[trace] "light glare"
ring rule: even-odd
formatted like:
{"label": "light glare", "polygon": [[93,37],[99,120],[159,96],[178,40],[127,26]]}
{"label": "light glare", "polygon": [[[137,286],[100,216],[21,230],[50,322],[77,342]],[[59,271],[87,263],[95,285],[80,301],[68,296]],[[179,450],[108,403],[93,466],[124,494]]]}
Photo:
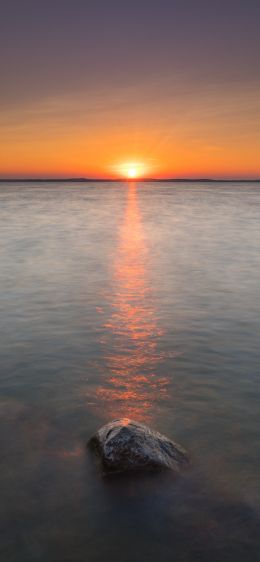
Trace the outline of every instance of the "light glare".
{"label": "light glare", "polygon": [[137,169],[133,167],[132,167],[128,169],[128,177],[131,179],[133,179],[137,177],[138,175]]}
{"label": "light glare", "polygon": [[144,163],[140,162],[126,162],[116,165],[114,168],[117,174],[127,179],[136,179],[144,177],[144,176],[147,172],[147,167]]}

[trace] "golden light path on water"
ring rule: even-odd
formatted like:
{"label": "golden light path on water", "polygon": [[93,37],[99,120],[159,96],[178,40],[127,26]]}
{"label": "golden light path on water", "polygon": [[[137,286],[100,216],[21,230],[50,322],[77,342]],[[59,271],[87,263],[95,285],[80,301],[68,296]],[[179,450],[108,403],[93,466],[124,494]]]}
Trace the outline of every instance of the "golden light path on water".
{"label": "golden light path on water", "polygon": [[159,375],[156,368],[163,359],[163,354],[158,351],[158,344],[162,331],[158,325],[153,292],[150,285],[148,268],[150,260],[150,256],[145,240],[142,222],[142,218],[138,205],[137,184],[131,181],[128,185],[127,204],[123,221],[119,234],[119,241],[116,249],[113,270],[113,290],[107,297],[112,310],[109,321],[104,326],[107,333],[104,343],[106,347],[106,361],[108,368],[108,375],[96,392],[99,403],[103,404],[107,418],[128,417],[138,420],[148,420],[152,417],[154,404],[166,395],[168,383],[167,379]]}

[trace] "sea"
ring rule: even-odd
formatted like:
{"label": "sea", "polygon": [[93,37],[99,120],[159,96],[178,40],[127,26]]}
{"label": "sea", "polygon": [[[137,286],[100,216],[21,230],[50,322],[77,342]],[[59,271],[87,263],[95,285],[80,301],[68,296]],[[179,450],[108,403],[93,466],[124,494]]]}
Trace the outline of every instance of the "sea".
{"label": "sea", "polygon": [[[1,534],[0,559],[4,562],[156,562],[260,562],[260,550],[260,182],[35,182],[0,183],[0,390],[1,492],[0,515]],[[86,443],[101,425],[119,417],[129,418],[146,424],[181,444],[190,456],[190,468],[177,478],[171,472],[102,476],[97,460]]]}

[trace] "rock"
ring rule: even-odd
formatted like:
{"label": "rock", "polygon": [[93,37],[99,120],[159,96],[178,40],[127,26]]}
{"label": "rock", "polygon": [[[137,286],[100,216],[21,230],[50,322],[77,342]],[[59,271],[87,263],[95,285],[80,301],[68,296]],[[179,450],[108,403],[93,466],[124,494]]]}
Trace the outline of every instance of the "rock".
{"label": "rock", "polygon": [[161,434],[140,423],[126,419],[119,419],[111,422],[100,428],[94,437],[92,437],[89,443],[94,447],[100,459],[104,473],[122,472],[138,470],[148,470],[152,471],[168,469],[178,473],[189,464],[187,453],[182,447]]}

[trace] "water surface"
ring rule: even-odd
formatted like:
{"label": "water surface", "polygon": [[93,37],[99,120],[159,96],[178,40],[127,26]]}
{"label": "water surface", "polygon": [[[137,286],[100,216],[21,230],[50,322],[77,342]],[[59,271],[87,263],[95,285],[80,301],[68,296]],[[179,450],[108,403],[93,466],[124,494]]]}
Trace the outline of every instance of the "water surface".
{"label": "water surface", "polygon": [[[260,499],[259,486],[260,456],[259,432],[260,416],[259,336],[260,332],[260,183],[153,183],[108,184],[15,183],[0,185],[1,223],[0,227],[1,365],[0,389],[1,489],[2,560],[18,562],[100,561],[104,559],[191,562],[258,561],[260,547],[259,530]],[[168,475],[102,480],[84,444],[100,424],[118,416],[131,417],[149,424],[182,443],[190,451],[193,469],[177,482]]]}

